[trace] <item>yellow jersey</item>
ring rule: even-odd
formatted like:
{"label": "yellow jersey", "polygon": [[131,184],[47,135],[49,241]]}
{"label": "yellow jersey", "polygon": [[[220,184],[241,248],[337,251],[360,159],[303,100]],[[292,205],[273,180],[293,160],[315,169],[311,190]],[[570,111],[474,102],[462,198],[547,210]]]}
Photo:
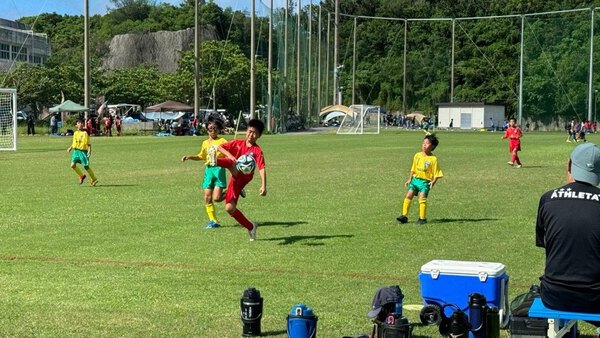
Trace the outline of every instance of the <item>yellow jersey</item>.
{"label": "yellow jersey", "polygon": [[74,149],[78,149],[83,151],[87,151],[89,147],[90,143],[89,142],[89,136],[87,132],[88,131],[82,130],[78,130],[73,133],[72,147]]}
{"label": "yellow jersey", "polygon": [[227,140],[223,138],[219,138],[215,140],[208,139],[203,141],[200,151],[197,156],[204,160],[205,160],[205,164],[208,165],[210,164],[210,160],[208,154],[210,148],[214,148],[213,149],[216,153],[216,158],[221,158],[226,156],[217,150],[218,146],[222,144],[227,142]]}
{"label": "yellow jersey", "polygon": [[437,157],[433,155],[427,155],[422,152],[417,152],[414,156],[411,171],[413,173],[413,177],[431,181],[435,178],[443,177],[443,173],[441,169],[438,164]]}

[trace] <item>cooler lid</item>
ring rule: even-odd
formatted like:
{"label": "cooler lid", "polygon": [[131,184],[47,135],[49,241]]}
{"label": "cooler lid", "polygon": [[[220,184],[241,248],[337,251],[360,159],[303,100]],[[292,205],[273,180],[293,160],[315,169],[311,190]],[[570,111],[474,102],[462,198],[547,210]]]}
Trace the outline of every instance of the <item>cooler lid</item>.
{"label": "cooler lid", "polygon": [[421,272],[424,274],[430,274],[434,280],[441,274],[449,275],[467,275],[478,276],[480,280],[484,281],[488,277],[495,277],[503,275],[505,272],[505,267],[502,263],[488,262],[456,261],[452,260],[433,260],[421,266]]}

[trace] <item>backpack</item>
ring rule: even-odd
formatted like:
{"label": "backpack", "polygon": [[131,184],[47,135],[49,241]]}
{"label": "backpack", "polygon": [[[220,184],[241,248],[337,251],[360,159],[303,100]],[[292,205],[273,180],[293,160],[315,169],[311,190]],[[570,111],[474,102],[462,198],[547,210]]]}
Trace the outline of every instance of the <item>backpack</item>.
{"label": "backpack", "polygon": [[532,304],[535,299],[540,297],[540,287],[537,285],[532,285],[527,293],[521,294],[515,297],[515,299],[511,302],[510,307],[511,315],[517,317],[528,317],[529,310]]}

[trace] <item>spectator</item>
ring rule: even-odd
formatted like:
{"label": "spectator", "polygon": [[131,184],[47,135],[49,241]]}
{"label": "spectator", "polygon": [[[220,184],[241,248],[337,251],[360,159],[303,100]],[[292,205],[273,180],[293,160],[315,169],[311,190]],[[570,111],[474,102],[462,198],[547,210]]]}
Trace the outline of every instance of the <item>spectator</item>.
{"label": "spectator", "polygon": [[56,113],[55,113],[51,115],[50,122],[50,134],[52,135],[56,135],[57,133],[57,120]]}
{"label": "spectator", "polygon": [[544,274],[541,278],[541,299],[546,307],[562,311],[600,313],[600,222],[600,190],[597,186],[600,182],[600,148],[592,143],[585,143],[577,146],[571,153],[567,168],[567,185],[547,192],[540,199],[537,216],[536,229],[536,246],[544,248],[546,260]]}
{"label": "spectator", "polygon": [[27,121],[27,135],[35,135],[35,120],[34,115],[31,111],[27,116],[26,123]]}

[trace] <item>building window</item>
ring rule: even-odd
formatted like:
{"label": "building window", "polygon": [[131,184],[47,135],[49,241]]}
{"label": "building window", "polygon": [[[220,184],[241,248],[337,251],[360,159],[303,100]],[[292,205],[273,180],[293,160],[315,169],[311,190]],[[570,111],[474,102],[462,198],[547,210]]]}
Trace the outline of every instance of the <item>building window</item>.
{"label": "building window", "polygon": [[18,46],[12,46],[12,59],[15,60],[27,62],[27,48],[23,47],[21,48]]}
{"label": "building window", "polygon": [[9,45],[7,44],[0,44],[0,59],[10,60],[10,52]]}

